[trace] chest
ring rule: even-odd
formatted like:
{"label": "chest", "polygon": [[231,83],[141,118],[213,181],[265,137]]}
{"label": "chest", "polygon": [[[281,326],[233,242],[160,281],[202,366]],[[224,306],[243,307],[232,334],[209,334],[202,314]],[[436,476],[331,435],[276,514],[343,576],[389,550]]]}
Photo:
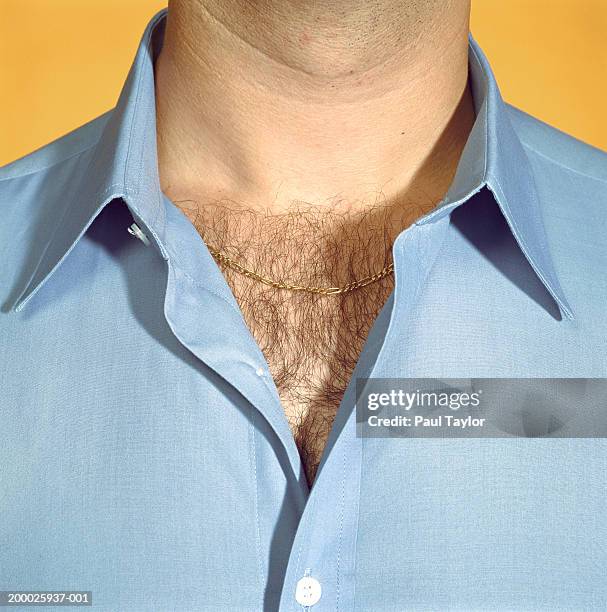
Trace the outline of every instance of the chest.
{"label": "chest", "polygon": [[237,279],[227,275],[246,323],[265,356],[310,484],[314,479],[338,409],[371,327],[392,288],[392,281],[388,277],[384,282],[344,295],[321,295],[283,290],[254,284],[248,279]]}

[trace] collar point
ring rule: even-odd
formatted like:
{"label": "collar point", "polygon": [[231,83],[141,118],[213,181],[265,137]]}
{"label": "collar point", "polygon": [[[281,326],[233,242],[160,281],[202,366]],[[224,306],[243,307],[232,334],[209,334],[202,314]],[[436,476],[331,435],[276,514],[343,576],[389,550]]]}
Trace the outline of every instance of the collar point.
{"label": "collar point", "polygon": [[12,306],[10,310],[14,313],[17,313],[21,312],[26,305],[27,304],[27,300],[19,300]]}
{"label": "collar point", "polygon": [[35,292],[35,288],[33,291],[28,291],[29,287],[17,298],[10,309],[12,312],[17,313],[21,312],[27,305]]}
{"label": "collar point", "polygon": [[575,321],[576,319],[576,315],[571,309],[568,304],[560,304],[559,302],[558,306],[560,311],[563,318],[568,320],[571,321]]}

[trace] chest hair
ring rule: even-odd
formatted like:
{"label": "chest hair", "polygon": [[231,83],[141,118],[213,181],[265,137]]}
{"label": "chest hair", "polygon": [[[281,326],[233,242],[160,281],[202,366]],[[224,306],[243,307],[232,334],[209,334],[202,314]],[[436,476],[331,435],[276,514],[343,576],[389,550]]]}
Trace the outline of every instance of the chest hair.
{"label": "chest hair", "polygon": [[[266,359],[303,463],[309,483],[313,481],[340,403],[371,327],[393,288],[393,276],[388,276],[375,283],[348,293],[335,295],[319,295],[269,287],[222,264],[221,269],[240,307],[244,319]],[[392,261],[391,246],[396,233],[409,223],[400,210],[383,205],[368,206],[363,213],[353,214],[306,205],[299,206],[283,214],[268,215],[248,209],[232,202],[220,202],[188,207],[188,201],[179,203],[207,244],[249,269],[275,280],[310,286],[342,286],[378,272]],[[407,214],[415,218],[420,212],[409,208]]]}
{"label": "chest hair", "polygon": [[384,279],[383,283],[366,287],[350,294],[322,296],[300,293],[296,294],[243,282],[239,279],[232,279],[231,285],[246,322],[265,356],[301,457],[309,483],[313,481],[337,411],[370,329],[392,287],[391,279]]}

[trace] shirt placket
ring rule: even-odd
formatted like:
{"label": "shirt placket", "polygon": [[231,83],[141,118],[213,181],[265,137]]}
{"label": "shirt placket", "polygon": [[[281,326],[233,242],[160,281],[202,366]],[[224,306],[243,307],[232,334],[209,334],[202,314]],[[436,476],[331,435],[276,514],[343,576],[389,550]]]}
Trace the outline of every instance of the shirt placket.
{"label": "shirt placket", "polygon": [[[356,437],[356,377],[394,375],[392,364],[386,363],[382,356],[390,343],[403,341],[404,322],[417,302],[431,267],[441,248],[449,225],[449,217],[446,212],[423,225],[414,225],[400,234],[394,244],[395,278],[394,298],[385,334],[380,338],[381,329],[374,325],[338,411],[337,421],[342,411],[349,411],[347,419],[328,455],[324,458],[298,527],[287,570],[279,610],[297,612],[305,611],[316,612],[354,611],[355,607],[356,548],[361,489],[361,464],[364,439]],[[372,363],[366,364],[370,354],[378,355]]]}

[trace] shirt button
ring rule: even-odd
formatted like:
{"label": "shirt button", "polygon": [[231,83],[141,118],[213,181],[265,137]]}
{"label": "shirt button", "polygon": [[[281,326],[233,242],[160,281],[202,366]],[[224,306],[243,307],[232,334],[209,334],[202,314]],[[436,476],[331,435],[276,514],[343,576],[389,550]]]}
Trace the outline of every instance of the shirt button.
{"label": "shirt button", "polygon": [[297,581],[295,596],[297,602],[303,606],[311,606],[317,603],[321,597],[321,586],[318,580],[310,576],[306,576]]}
{"label": "shirt button", "polygon": [[135,236],[141,240],[146,246],[150,246],[150,241],[144,233],[136,223],[132,223],[127,229],[127,230],[131,235]]}

